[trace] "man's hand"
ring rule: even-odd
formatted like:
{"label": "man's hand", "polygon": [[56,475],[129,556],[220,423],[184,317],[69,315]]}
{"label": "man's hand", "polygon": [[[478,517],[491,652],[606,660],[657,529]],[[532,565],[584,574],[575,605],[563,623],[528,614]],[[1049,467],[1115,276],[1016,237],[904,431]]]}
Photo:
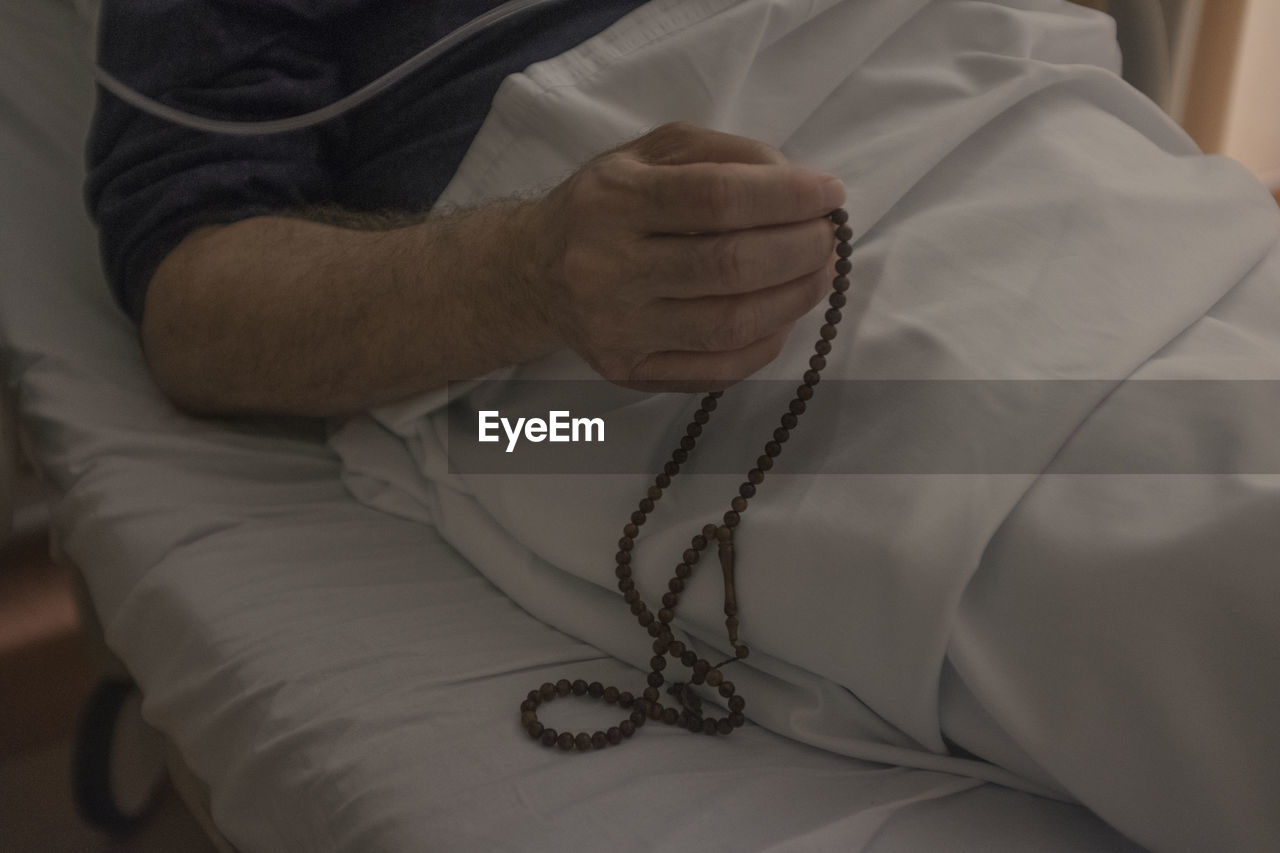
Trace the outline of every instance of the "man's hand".
{"label": "man's hand", "polygon": [[788,165],[778,152],[755,141],[680,124],[666,126],[591,161],[538,202],[500,201],[454,215],[391,224],[330,212],[322,221],[267,215],[194,231],[159,265],[148,292],[141,333],[149,364],[159,384],[180,407],[207,413],[261,411],[330,415],[358,411],[571,347],[604,377],[622,384],[672,390],[711,390],[750,375],[778,354],[793,323],[822,297],[835,240],[825,214],[844,203],[844,190],[836,180]]}
{"label": "man's hand", "polygon": [[534,221],[542,232],[538,279],[544,284],[544,312],[563,340],[603,376],[620,384],[671,390],[712,390],[746,377],[777,357],[794,322],[820,301],[829,285],[834,236],[826,215],[845,202],[844,188],[836,178],[789,166],[779,151],[756,141],[682,124],[669,124],[590,162],[544,198]]}

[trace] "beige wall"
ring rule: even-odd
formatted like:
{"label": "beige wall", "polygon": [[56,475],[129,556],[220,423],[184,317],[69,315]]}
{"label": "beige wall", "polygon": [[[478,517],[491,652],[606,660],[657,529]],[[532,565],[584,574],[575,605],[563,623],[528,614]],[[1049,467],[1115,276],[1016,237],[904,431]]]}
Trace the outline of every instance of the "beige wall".
{"label": "beige wall", "polygon": [[1273,189],[1280,186],[1280,0],[1249,0],[1246,8],[1222,143],[1222,152],[1239,160],[1270,183]]}

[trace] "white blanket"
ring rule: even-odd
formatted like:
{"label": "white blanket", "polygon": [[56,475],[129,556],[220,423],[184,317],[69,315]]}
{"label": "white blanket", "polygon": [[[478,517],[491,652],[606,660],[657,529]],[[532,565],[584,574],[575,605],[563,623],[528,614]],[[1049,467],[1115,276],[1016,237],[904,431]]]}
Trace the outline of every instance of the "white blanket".
{"label": "white blanket", "polygon": [[[1115,415],[1115,386],[1124,380],[1280,379],[1280,217],[1267,194],[1235,163],[1201,156],[1187,137],[1120,78],[1108,18],[1053,0],[656,0],[581,47],[509,79],[442,203],[462,205],[549,186],[593,155],[664,121],[683,120],[765,140],[796,161],[843,177],[856,236],[853,298],[826,376],[846,379],[1097,380],[1025,438],[1033,467],[1007,474],[770,476],[738,529],[738,569],[742,630],[754,653],[732,673],[754,723],[848,756],[970,775],[1084,803],[1132,838],[1157,850],[1265,850],[1280,843],[1280,750],[1271,722],[1280,703],[1280,644],[1277,633],[1280,478],[1231,460],[1267,455],[1275,423],[1195,394],[1161,401],[1166,442],[1208,450],[1221,468],[1194,476],[1061,473],[1091,470],[1093,454],[1115,452],[1114,423],[1133,426],[1141,400]],[[448,401],[439,393],[353,421],[333,438],[352,490],[372,505],[435,525],[446,540],[529,613],[626,661],[646,668],[651,649],[613,584],[613,543],[648,481],[642,475],[468,475],[451,468]],[[644,527],[637,551],[637,582],[653,606],[690,535],[719,516],[741,477],[697,475],[697,454]],[[633,394],[608,415],[610,424],[636,419],[628,451],[658,469],[693,405],[678,394],[637,401]],[[675,624],[706,657],[727,654],[716,578],[691,582]],[[586,378],[587,368],[564,354],[490,377],[484,405],[502,409],[502,380]],[[820,318],[811,318],[764,377],[799,378]],[[945,445],[947,424],[894,423],[902,411],[871,412],[885,435],[907,431]],[[863,446],[830,442],[833,470],[855,470]],[[752,412],[735,428],[764,440],[778,413]],[[944,736],[992,763],[952,757]],[[817,440],[801,423],[795,441]]]}

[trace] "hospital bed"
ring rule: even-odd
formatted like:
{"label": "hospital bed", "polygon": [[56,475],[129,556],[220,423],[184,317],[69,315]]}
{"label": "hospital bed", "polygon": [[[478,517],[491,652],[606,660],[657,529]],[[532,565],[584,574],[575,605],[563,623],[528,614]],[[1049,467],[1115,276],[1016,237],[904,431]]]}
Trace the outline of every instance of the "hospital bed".
{"label": "hospital bed", "polygon": [[[1125,851],[1137,847],[1081,806],[935,770],[892,766],[835,755],[753,725],[724,740],[658,731],[618,750],[568,757],[532,746],[517,730],[513,703],[534,684],[580,669],[605,682],[634,681],[634,669],[522,612],[432,529],[357,501],[347,490],[324,424],[286,419],[196,420],[174,411],[151,386],[131,327],[109,300],[81,199],[82,147],[93,99],[89,61],[92,3],[4,0],[0,5],[0,160],[2,196],[0,322],[9,390],[38,468],[57,496],[51,511],[55,551],[82,571],[106,640],[142,682],[145,715],[165,735],[174,779],[220,849],[249,851],[470,849],[959,850]],[[1167,107],[1176,110],[1199,3],[1111,1],[1135,60],[1130,73]],[[105,822],[126,825],[136,808],[122,799],[94,813]],[[12,449],[5,450],[2,485],[11,483]],[[118,709],[128,688],[113,688],[110,701]]]}

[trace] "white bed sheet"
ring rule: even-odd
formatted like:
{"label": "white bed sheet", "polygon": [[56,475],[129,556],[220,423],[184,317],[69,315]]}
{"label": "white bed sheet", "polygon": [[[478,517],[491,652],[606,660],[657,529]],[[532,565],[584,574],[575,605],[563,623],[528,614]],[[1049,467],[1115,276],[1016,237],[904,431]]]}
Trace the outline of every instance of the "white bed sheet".
{"label": "white bed sheet", "polygon": [[696,738],[671,730],[648,731],[624,748],[566,757],[530,744],[518,730],[516,704],[530,685],[565,673],[622,682],[635,681],[637,671],[533,619],[476,572],[433,528],[369,509],[345,492],[337,460],[313,424],[280,422],[226,423],[193,420],[175,413],[151,387],[129,324],[111,304],[96,261],[95,237],[81,210],[81,149],[92,95],[85,55],[88,33],[69,2],[4,0],[0,4],[0,254],[0,333],[41,468],[59,495],[53,516],[59,544],[84,572],[110,642],[144,688],[146,716],[171,737],[192,769],[211,788],[213,816],[222,832],[243,851],[534,849],[1123,851],[1135,847],[1082,808],[947,774],[883,766],[829,754],[751,726],[729,739]]}
{"label": "white bed sheet", "polygon": [[[787,477],[796,450],[787,449],[736,533],[739,605],[753,655],[732,674],[754,721],[799,740],[850,756],[967,774],[1080,799],[1142,842],[1166,850],[1273,849],[1280,841],[1280,744],[1262,709],[1280,707],[1277,649],[1280,531],[1263,520],[1280,511],[1275,422],[1280,409],[1280,216],[1267,194],[1238,163],[1203,156],[1171,120],[1120,79],[1108,18],[1055,0],[654,1],[600,37],[508,80],[443,201],[464,205],[551,184],[587,157],[673,118],[767,140],[793,160],[844,177],[854,239],[851,303],[817,397],[789,448],[822,445],[821,476]],[[430,522],[495,584],[538,617],[641,667],[652,653],[614,586],[612,544],[649,478],[520,468],[481,469],[475,410],[526,416],[575,407],[564,381],[592,376],[580,359],[564,354],[495,374],[445,407],[439,393],[384,410],[335,437],[354,489],[377,488],[369,502]],[[641,593],[655,600],[688,537],[718,516],[738,482],[699,450],[645,524],[632,565]],[[846,404],[851,392],[831,379],[952,383],[1029,382],[1051,398],[1030,425],[1020,419],[1027,402],[969,390],[968,418],[983,411],[1004,439],[963,433],[941,398],[916,406]],[[657,470],[689,419],[693,399],[604,390],[588,403],[639,472]],[[703,443],[719,448],[740,433],[738,472],[749,467],[777,409],[745,403],[736,388],[726,395]],[[728,656],[717,583],[694,580],[673,626],[708,657]],[[978,467],[871,476],[849,472],[934,448],[954,449]],[[822,316],[815,310],[761,377],[795,382],[804,369]],[[947,751],[947,737],[1000,765],[963,761]],[[1267,393],[1249,397],[1227,390],[1252,380]],[[1012,445],[1022,454],[1020,467],[999,467]]]}

